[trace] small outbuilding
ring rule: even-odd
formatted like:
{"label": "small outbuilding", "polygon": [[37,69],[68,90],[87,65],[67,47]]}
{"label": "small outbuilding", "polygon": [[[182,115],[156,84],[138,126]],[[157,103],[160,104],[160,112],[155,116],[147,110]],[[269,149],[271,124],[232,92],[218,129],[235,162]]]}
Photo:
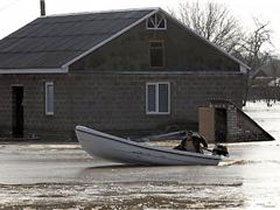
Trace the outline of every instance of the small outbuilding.
{"label": "small outbuilding", "polygon": [[153,130],[171,125],[198,125],[198,107],[213,98],[228,99],[241,107],[244,93],[245,73],[249,67],[237,59],[214,45],[191,30],[160,8],[139,9],[77,14],[57,15],[40,17],[0,41],[0,136],[12,135],[18,137],[38,136],[42,138],[65,139],[75,139],[74,128],[77,124],[115,133],[132,133]]}
{"label": "small outbuilding", "polygon": [[[248,94],[248,99],[253,100],[262,100],[264,99],[270,101],[268,100],[280,100],[280,60],[278,59],[272,59],[272,60],[266,63],[257,69],[252,73],[250,75],[250,86]],[[269,101],[268,103],[269,106]]]}
{"label": "small outbuilding", "polygon": [[205,137],[209,142],[235,142],[258,141],[267,141],[274,140],[274,138],[252,119],[245,113],[234,104],[232,102],[224,100],[211,100],[206,104],[199,108],[199,133]]}

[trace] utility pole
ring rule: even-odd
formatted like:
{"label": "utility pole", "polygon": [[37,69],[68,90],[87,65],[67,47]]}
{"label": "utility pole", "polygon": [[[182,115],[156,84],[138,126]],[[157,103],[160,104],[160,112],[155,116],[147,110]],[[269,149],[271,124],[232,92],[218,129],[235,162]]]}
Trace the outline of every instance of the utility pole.
{"label": "utility pole", "polygon": [[46,14],[45,1],[46,0],[40,0],[40,10],[41,16],[45,16]]}

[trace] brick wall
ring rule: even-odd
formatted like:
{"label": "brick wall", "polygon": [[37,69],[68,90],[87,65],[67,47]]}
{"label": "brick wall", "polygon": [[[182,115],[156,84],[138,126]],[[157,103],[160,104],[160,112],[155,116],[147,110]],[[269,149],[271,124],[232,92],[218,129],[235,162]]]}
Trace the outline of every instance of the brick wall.
{"label": "brick wall", "polygon": [[[25,134],[35,134],[45,138],[54,136],[57,138],[74,138],[73,128],[78,124],[97,128],[102,130],[119,131],[151,130],[171,124],[182,123],[197,123],[198,113],[198,106],[206,102],[206,100],[213,98],[231,98],[234,102],[239,103],[240,96],[243,92],[242,86],[243,84],[242,75],[216,75],[202,74],[198,75],[190,74],[171,75],[153,74],[127,74],[114,72],[114,74],[94,73],[88,73],[90,74],[74,73],[67,75],[56,75],[42,76],[26,75],[10,76],[6,75],[0,77],[0,118],[1,116],[0,127],[1,135],[6,135],[11,132],[11,104],[11,86],[14,84],[22,84],[24,87],[24,120]],[[147,115],[145,106],[146,102],[146,82],[168,81],[171,85],[171,111],[170,115]],[[45,116],[44,93],[44,84],[49,81],[53,81],[55,86],[55,95],[54,116]]]}
{"label": "brick wall", "polygon": [[[146,27],[145,21],[114,40],[76,62],[70,66],[71,70],[76,70],[81,71],[85,70],[96,71],[149,71],[153,70],[160,71],[214,71],[239,72],[239,64],[223,54],[218,50],[196,36],[191,32],[184,29],[176,24],[172,20],[168,19],[168,30],[147,30]],[[150,68],[150,50],[150,41],[154,41],[159,40],[164,42],[165,64],[163,68]]]}
{"label": "brick wall", "polygon": [[[226,110],[226,121],[227,127],[226,138],[221,141],[225,142],[235,142],[254,141],[258,141],[273,140],[274,138],[269,134],[260,126],[240,109],[234,104],[228,101],[220,100],[212,100],[208,106],[215,109],[221,108]],[[210,118],[215,124],[220,122],[216,120],[213,114]],[[217,128],[219,130],[219,126],[211,130],[213,136]],[[217,136],[212,140],[216,141],[220,141],[222,140],[217,138],[216,140]],[[199,122],[203,124],[206,122]]]}
{"label": "brick wall", "polygon": [[274,140],[274,138],[269,134],[260,126],[253,120],[240,110],[236,107],[233,105],[229,105],[227,109],[228,119],[227,118],[228,126],[227,141],[235,142],[242,141],[257,141]]}
{"label": "brick wall", "polygon": [[[23,85],[24,89],[24,97],[23,101],[24,111],[24,122],[25,136],[29,136],[32,134],[51,136],[61,136],[65,130],[69,133],[70,117],[71,117],[69,108],[71,91],[67,75],[49,75],[45,76],[35,75],[0,75],[0,136],[11,136],[12,114],[12,85]],[[45,82],[49,82],[53,80],[55,87],[55,116],[45,116]]]}

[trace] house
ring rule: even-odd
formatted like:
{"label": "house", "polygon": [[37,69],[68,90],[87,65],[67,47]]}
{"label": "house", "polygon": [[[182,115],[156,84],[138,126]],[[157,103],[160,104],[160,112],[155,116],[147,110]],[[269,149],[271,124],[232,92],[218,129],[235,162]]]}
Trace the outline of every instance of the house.
{"label": "house", "polygon": [[253,72],[250,75],[251,82],[250,83],[250,87],[248,95],[250,100],[252,100],[269,99],[267,100],[273,99],[280,100],[280,81],[279,83],[280,77],[280,60],[278,59],[273,59],[261,66]]}
{"label": "house", "polygon": [[257,69],[253,72],[252,71],[251,76],[250,74],[251,79],[256,79],[264,77],[279,78],[280,78],[280,60],[276,59],[272,59],[272,60],[264,64]]}
{"label": "house", "polygon": [[0,136],[12,134],[19,137],[33,135],[43,138],[66,139],[75,139],[73,128],[78,124],[96,128],[104,131],[132,133],[151,130],[175,124],[197,125],[198,119],[198,107],[210,99],[228,99],[241,107],[245,81],[244,74],[249,67],[224,51],[220,49],[185,26],[160,8],[151,8],[92,13],[46,16],[37,19],[0,41]]}

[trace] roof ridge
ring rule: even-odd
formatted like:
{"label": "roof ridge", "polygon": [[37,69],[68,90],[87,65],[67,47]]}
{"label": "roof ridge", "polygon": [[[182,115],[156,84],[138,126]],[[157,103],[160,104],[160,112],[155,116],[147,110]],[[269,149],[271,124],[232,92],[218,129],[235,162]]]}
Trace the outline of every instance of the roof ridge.
{"label": "roof ridge", "polygon": [[162,8],[158,7],[144,7],[142,8],[136,8],[118,9],[106,10],[102,10],[79,12],[68,13],[60,14],[54,14],[43,16],[37,17],[40,18],[57,17],[73,16],[80,15],[93,14],[114,13],[127,12],[131,12],[153,10],[159,10]]}

